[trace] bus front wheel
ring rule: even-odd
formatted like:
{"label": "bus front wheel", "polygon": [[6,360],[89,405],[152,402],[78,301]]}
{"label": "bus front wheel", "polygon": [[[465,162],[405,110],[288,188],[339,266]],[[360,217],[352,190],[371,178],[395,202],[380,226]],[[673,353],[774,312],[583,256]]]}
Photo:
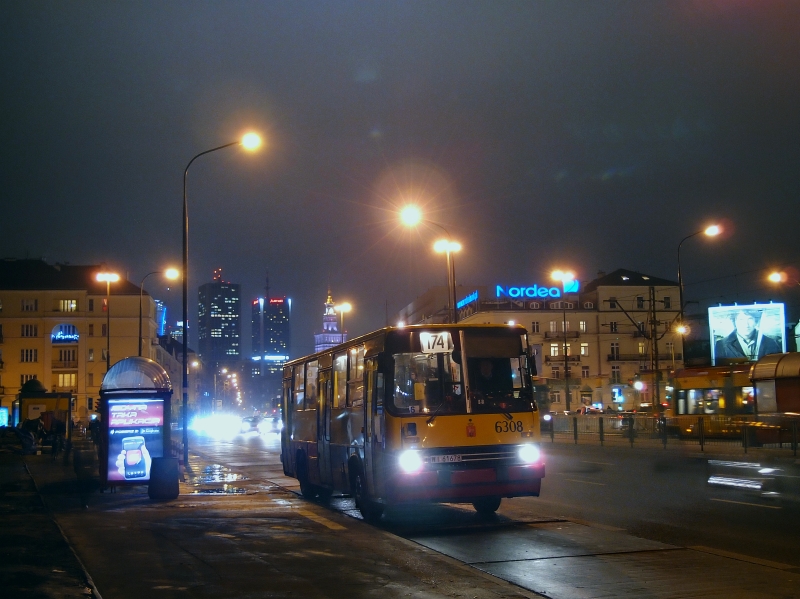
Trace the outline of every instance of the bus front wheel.
{"label": "bus front wheel", "polygon": [[315,487],[309,482],[308,475],[308,471],[306,459],[304,454],[299,453],[297,457],[297,479],[299,483],[302,496],[307,499],[313,499],[316,497],[317,491]]}
{"label": "bus front wheel", "polygon": [[353,479],[353,494],[356,505],[365,520],[369,522],[374,522],[380,519],[383,512],[383,506],[374,502],[369,496],[366,487],[366,482],[362,470],[358,468]]}
{"label": "bus front wheel", "polygon": [[478,514],[485,516],[494,514],[499,509],[501,502],[501,497],[484,497],[473,502],[473,506]]}

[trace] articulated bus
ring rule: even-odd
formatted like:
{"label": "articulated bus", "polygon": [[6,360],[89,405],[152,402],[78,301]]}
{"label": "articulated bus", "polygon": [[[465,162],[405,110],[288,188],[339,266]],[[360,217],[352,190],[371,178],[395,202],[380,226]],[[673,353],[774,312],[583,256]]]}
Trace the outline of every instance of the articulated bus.
{"label": "articulated bus", "polygon": [[303,496],[328,498],[332,493],[352,495],[365,520],[379,519],[386,506],[419,502],[471,503],[480,514],[495,513],[503,497],[538,496],[546,468],[540,450],[539,420],[531,383],[533,360],[529,359],[526,330],[519,325],[415,325],[403,327],[388,327],[354,339],[325,351],[289,362],[284,366],[283,395],[282,463],[285,474],[298,479]]}

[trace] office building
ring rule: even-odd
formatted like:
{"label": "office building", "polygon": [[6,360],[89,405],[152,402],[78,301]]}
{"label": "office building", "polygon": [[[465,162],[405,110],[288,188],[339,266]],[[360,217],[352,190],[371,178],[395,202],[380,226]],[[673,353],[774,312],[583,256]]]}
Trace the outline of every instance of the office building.
{"label": "office building", "polygon": [[249,391],[250,402],[253,406],[269,411],[276,409],[280,402],[283,365],[288,361],[290,353],[291,315],[291,299],[284,297],[270,297],[268,284],[266,296],[252,300],[252,322],[251,383]]}
{"label": "office building", "polygon": [[235,367],[241,360],[241,285],[223,281],[221,269],[215,269],[212,282],[199,286],[198,301],[198,355],[207,367],[215,369],[225,366]]}

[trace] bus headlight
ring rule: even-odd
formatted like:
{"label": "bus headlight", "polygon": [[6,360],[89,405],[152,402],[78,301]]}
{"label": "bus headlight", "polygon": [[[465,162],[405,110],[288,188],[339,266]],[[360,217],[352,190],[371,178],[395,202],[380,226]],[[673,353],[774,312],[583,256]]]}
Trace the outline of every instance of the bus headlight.
{"label": "bus headlight", "polygon": [[418,451],[414,450],[406,450],[399,455],[399,462],[400,468],[406,473],[411,474],[419,472],[423,467],[423,461]]}
{"label": "bus headlight", "polygon": [[532,444],[522,445],[519,449],[519,456],[522,461],[526,463],[531,464],[535,463],[539,461],[541,456],[538,447]]}

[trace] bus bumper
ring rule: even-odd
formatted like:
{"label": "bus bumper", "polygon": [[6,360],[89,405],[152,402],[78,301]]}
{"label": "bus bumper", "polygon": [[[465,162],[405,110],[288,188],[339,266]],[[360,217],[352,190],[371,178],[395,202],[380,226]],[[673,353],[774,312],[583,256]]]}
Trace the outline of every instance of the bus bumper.
{"label": "bus bumper", "polygon": [[418,501],[449,502],[470,502],[481,497],[496,496],[502,497],[539,496],[542,480],[545,474],[545,468],[543,464],[532,465],[514,465],[503,468],[467,469],[462,470],[449,468],[431,469],[412,474],[397,472],[390,482],[387,489],[387,502],[392,504]]}

